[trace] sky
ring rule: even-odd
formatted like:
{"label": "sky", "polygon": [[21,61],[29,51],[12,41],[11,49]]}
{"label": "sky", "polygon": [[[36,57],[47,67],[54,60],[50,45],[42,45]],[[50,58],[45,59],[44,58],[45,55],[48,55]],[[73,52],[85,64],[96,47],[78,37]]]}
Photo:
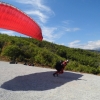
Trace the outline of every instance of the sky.
{"label": "sky", "polygon": [[[29,16],[38,23],[39,26],[41,27],[43,36],[43,40],[44,40],[61,45],[62,45],[73,48],[89,49],[93,50],[100,49],[100,0],[0,0],[0,1],[8,3],[16,7],[27,14]],[[5,33],[9,35],[15,35],[22,36],[22,35],[13,31],[6,30],[2,29],[0,29],[0,33]]]}

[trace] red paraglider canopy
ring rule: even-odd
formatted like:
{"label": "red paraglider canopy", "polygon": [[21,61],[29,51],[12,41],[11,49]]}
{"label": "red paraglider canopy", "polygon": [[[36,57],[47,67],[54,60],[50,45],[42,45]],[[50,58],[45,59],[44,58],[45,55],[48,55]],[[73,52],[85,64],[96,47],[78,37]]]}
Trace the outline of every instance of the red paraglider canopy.
{"label": "red paraglider canopy", "polygon": [[41,28],[40,28],[38,24],[27,15],[15,7],[5,3],[1,2],[0,3],[0,28],[2,28],[12,30],[23,34],[29,36],[38,40],[42,40],[43,39],[42,34]]}

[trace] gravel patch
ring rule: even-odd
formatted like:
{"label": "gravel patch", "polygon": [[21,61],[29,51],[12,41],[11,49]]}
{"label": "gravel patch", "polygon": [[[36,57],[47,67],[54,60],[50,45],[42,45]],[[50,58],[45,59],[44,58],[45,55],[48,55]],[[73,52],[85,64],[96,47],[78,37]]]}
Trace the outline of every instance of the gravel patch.
{"label": "gravel patch", "polygon": [[44,68],[34,66],[30,66],[21,64],[9,64],[9,62],[6,62],[0,61],[0,100],[100,100],[100,76],[95,76],[97,75],[78,73],[69,71],[65,71],[64,74],[60,75],[58,76],[60,77],[53,77],[54,69]]}

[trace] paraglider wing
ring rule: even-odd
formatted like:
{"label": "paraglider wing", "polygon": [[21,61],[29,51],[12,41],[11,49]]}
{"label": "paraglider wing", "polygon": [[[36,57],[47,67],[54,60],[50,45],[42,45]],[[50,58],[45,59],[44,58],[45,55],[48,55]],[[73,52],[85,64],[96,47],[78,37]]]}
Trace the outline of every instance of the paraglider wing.
{"label": "paraglider wing", "polygon": [[2,28],[12,30],[23,34],[29,36],[38,40],[42,40],[43,39],[42,34],[41,28],[39,26],[36,22],[27,15],[15,7],[5,3],[1,2],[0,3],[0,28]]}

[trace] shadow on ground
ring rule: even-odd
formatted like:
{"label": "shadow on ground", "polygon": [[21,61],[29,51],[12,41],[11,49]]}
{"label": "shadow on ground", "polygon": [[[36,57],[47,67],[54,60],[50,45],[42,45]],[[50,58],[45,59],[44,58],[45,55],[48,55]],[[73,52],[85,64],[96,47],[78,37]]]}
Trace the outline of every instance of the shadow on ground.
{"label": "shadow on ground", "polygon": [[57,87],[61,86],[66,83],[69,82],[73,81],[74,80],[81,80],[78,78],[80,78],[84,75],[68,72],[63,73],[65,74],[59,75],[59,77],[53,77],[53,72],[43,72],[39,73],[32,74],[21,76],[15,77],[15,78],[10,80],[6,82],[1,85],[1,88],[8,90],[17,91],[27,91],[31,90],[42,91],[56,88]]}

